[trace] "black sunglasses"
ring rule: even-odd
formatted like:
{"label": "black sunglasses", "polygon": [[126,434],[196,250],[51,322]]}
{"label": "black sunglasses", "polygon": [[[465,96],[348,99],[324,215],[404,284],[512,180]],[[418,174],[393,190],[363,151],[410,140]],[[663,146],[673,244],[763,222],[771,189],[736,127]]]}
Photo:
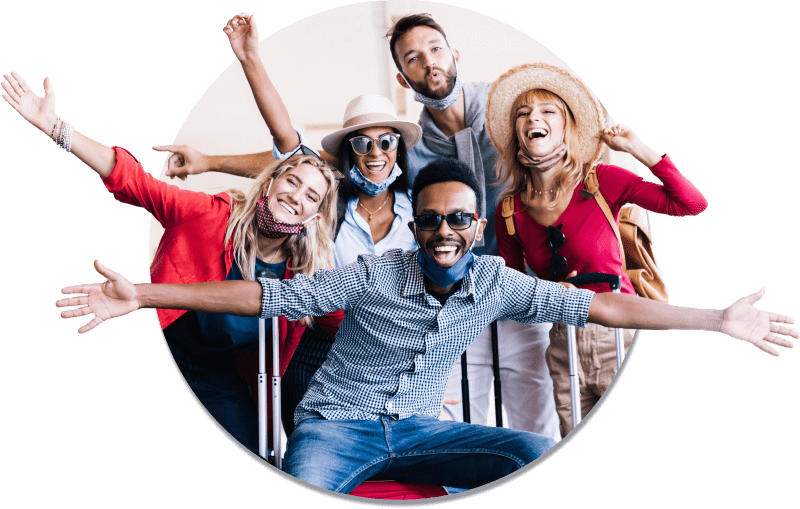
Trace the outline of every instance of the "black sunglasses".
{"label": "black sunglasses", "polygon": [[479,220],[478,213],[460,212],[456,212],[446,215],[426,214],[414,216],[414,221],[419,230],[426,231],[431,231],[438,230],[443,219],[444,219],[452,230],[464,230],[470,227],[473,220]]}
{"label": "black sunglasses", "polygon": [[345,178],[343,173],[335,167],[327,162],[317,153],[310,148],[302,144],[285,158],[287,159],[296,155],[303,155],[317,158],[322,164],[325,167],[331,171],[336,181],[337,186]]}
{"label": "black sunglasses", "polygon": [[560,223],[557,228],[552,226],[547,226],[547,236],[552,252],[551,265],[551,269],[553,277],[557,277],[565,272],[567,268],[567,259],[562,255],[555,252],[565,244],[565,236],[561,229],[564,223]]}
{"label": "black sunglasses", "polygon": [[386,133],[379,136],[376,140],[364,135],[355,136],[349,140],[355,153],[359,155],[367,155],[373,150],[373,142],[377,142],[378,148],[385,153],[390,153],[397,149],[400,139],[400,135],[396,133]]}

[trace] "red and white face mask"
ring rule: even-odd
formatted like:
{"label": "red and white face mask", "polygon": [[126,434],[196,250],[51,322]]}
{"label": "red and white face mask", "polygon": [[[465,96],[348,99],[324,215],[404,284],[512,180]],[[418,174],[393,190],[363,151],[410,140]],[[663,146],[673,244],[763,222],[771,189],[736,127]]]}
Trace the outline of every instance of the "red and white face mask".
{"label": "red and white face mask", "polygon": [[264,236],[272,239],[276,239],[288,235],[306,235],[306,230],[305,225],[320,214],[318,212],[304,221],[299,223],[284,223],[276,220],[269,207],[269,193],[272,189],[273,179],[269,184],[266,195],[256,203],[256,222],[258,229]]}
{"label": "red and white face mask", "polygon": [[279,238],[288,234],[301,235],[305,235],[305,225],[317,217],[319,213],[315,214],[303,222],[293,223],[288,223],[277,221],[269,207],[269,193],[271,189],[272,181],[267,191],[267,195],[256,203],[256,211],[257,227],[262,234],[269,238]]}

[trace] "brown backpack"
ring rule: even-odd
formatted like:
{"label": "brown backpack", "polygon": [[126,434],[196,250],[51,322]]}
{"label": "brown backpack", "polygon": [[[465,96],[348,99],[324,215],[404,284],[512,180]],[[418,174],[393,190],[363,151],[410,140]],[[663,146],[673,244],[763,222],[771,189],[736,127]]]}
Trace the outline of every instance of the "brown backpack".
{"label": "brown backpack", "polygon": [[[584,179],[585,188],[579,192],[584,198],[594,198],[603,212],[619,243],[623,259],[623,268],[631,280],[638,296],[666,303],[668,299],[667,290],[660,270],[657,265],[650,238],[648,221],[645,211],[637,205],[629,204],[622,207],[619,218],[619,226],[614,219],[607,203],[600,192],[596,172],[596,167],[592,167]],[[513,218],[514,210],[513,196],[507,196],[502,203],[502,212],[509,235],[514,236],[516,231]]]}

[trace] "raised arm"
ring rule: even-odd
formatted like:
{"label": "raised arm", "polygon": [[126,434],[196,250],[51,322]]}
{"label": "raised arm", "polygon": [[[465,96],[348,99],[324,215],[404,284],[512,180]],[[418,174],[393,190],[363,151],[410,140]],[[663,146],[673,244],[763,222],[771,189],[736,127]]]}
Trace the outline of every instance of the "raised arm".
{"label": "raised arm", "polygon": [[171,152],[166,173],[167,177],[184,180],[190,175],[196,175],[211,171],[229,174],[249,178],[254,178],[259,175],[264,168],[275,160],[271,152],[265,152],[241,155],[207,155],[200,152],[188,145],[167,145],[163,146],[154,146],[153,150]]}
{"label": "raised arm", "polygon": [[115,154],[114,150],[80,134],[70,126],[59,119],[55,112],[55,96],[53,87],[49,78],[44,79],[44,97],[37,96],[22,76],[13,71],[10,75],[4,75],[5,80],[1,85],[6,93],[3,97],[20,115],[37,128],[49,136],[59,145],[72,153],[102,177],[108,177],[114,168],[115,162]]}
{"label": "raised arm", "polygon": [[588,321],[606,326],[639,329],[665,330],[670,329],[684,329],[717,331],[753,344],[766,352],[777,356],[778,353],[769,343],[791,348],[794,344],[785,337],[799,338],[798,330],[779,324],[793,324],[794,320],[788,316],[756,309],[753,305],[764,296],[763,288],[757,293],[741,298],[729,307],[721,310],[711,310],[677,307],[651,300],[627,294],[608,293],[595,294],[590,304]]}
{"label": "raised arm", "polygon": [[629,127],[617,125],[600,132],[598,136],[613,150],[627,152],[649,168],[653,175],[661,181],[661,185],[644,181],[634,174],[618,168],[607,168],[605,179],[599,175],[601,191],[617,188],[619,194],[603,195],[608,199],[615,201],[620,208],[625,203],[634,203],[654,212],[676,216],[695,215],[706,209],[708,204],[701,192],[686,178],[680,172],[666,155],[663,157],[642,141]]}
{"label": "raised arm", "polygon": [[259,110],[269,129],[276,147],[283,153],[287,152],[293,149],[301,142],[293,127],[287,110],[278,92],[271,81],[258,54],[258,34],[254,15],[241,14],[233,17],[223,29],[229,39],[231,46],[243,69],[253,94]]}

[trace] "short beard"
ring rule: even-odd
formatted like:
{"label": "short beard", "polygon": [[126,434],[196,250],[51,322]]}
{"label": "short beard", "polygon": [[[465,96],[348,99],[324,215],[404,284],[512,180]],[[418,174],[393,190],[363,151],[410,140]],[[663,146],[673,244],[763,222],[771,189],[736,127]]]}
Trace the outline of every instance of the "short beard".
{"label": "short beard", "polygon": [[442,99],[448,96],[452,91],[455,85],[457,74],[457,69],[454,60],[450,70],[445,73],[446,85],[443,90],[439,92],[435,92],[431,89],[426,80],[419,82],[411,81],[407,76],[405,79],[414,91],[432,99]]}

